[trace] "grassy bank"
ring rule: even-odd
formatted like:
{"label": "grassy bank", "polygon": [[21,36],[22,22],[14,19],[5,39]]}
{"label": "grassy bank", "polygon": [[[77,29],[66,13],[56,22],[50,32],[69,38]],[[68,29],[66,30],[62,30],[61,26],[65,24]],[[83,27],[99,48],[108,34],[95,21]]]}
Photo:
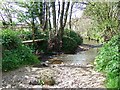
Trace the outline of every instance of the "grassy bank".
{"label": "grassy bank", "polygon": [[106,81],[105,84],[106,82],[106,87],[109,88],[120,88],[120,50],[119,52],[120,44],[120,34],[116,36],[115,36],[101,48],[101,49],[98,56],[96,57],[95,62],[96,68],[97,70],[102,72],[105,73],[106,77]]}

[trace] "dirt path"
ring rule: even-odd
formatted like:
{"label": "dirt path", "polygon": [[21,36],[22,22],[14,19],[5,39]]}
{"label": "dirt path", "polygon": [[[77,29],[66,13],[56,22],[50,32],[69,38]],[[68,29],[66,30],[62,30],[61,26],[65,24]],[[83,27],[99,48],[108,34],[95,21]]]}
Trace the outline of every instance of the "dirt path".
{"label": "dirt path", "polygon": [[[72,64],[61,64],[59,65],[50,65],[50,67],[41,68],[37,67],[24,67],[11,72],[3,73],[2,82],[3,89],[4,88],[104,88],[104,83],[105,77],[101,74],[95,71],[94,72],[93,66],[89,65],[83,66]],[[49,82],[51,79],[54,80],[54,85],[40,85],[40,80],[45,80]],[[38,81],[39,79],[39,85],[33,81]],[[37,85],[32,85],[35,84]]]}

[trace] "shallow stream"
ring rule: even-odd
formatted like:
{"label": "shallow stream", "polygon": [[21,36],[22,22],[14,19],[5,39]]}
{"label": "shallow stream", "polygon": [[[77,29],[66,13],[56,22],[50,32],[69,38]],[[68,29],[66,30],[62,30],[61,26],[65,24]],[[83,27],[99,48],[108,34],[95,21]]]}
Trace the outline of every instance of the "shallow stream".
{"label": "shallow stream", "polygon": [[[55,56],[51,56],[51,58],[46,60],[50,60],[57,61],[56,63],[51,64],[46,67],[42,67],[38,65],[37,67],[35,66],[30,66],[22,67],[13,71],[3,73],[2,76],[2,87],[4,88],[104,88],[104,82],[105,78],[102,74],[95,71],[94,72],[93,65],[88,65],[85,64],[93,62],[94,59],[97,54],[98,50],[101,45],[95,41],[92,41],[84,40],[84,44],[79,46],[87,49],[84,50],[82,52],[79,47],[76,53],[77,54],[63,54]],[[60,64],[60,61],[63,61],[64,64]],[[40,81],[44,82],[44,84],[43,85]],[[81,67],[82,65],[86,67]],[[57,62],[57,65],[53,65],[56,64]],[[71,64],[72,62],[72,66]],[[38,89],[34,89],[36,90]]]}
{"label": "shallow stream", "polygon": [[71,65],[71,63],[84,65],[90,63],[92,63],[93,62],[95,58],[98,53],[100,46],[101,48],[101,43],[100,45],[97,41],[85,39],[83,41],[84,44],[82,45],[81,46],[86,49],[89,49],[84,51],[77,50],[76,54],[63,54],[56,56],[53,58],[51,59],[58,60],[62,60],[65,65],[66,63],[69,64],[70,63]]}

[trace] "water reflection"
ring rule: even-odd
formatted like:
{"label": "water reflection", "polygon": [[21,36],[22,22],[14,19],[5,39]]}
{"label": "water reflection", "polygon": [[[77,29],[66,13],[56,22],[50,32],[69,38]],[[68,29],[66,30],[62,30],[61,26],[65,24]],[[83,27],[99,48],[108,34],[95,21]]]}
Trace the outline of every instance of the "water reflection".
{"label": "water reflection", "polygon": [[[93,62],[93,61],[98,53],[99,48],[97,47],[93,48],[92,48],[86,51],[81,51],[83,52],[80,51],[75,54],[63,54],[57,57],[57,59],[63,60],[64,63],[74,63],[78,64],[76,63],[81,64],[86,64],[92,62]],[[99,45],[99,43],[95,41],[92,40],[90,41],[86,39],[84,39],[84,44],[95,45]]]}

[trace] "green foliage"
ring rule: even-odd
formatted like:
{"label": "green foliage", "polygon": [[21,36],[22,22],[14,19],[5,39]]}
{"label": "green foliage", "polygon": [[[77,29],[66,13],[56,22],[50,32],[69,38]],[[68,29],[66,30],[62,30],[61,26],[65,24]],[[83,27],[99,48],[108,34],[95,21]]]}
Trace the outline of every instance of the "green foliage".
{"label": "green foliage", "polygon": [[119,67],[120,63],[120,54],[119,50],[120,42],[119,44],[120,40],[120,35],[116,35],[118,36],[113,37],[110,41],[103,46],[100,51],[98,56],[96,57],[95,62],[96,68],[98,71],[102,71],[102,72],[106,73],[107,79],[106,84],[108,88],[116,88],[120,87],[118,84],[119,82],[120,84],[120,76],[119,78],[120,74],[120,65]]}
{"label": "green foliage", "polygon": [[64,31],[63,42],[62,51],[64,51],[66,53],[75,53],[75,51],[78,45],[82,44],[83,42],[83,40],[81,36],[74,31],[73,30],[65,29]]}
{"label": "green foliage", "polygon": [[65,31],[64,31],[66,36],[67,36],[74,39],[77,43],[78,44],[82,44],[83,42],[83,40],[81,36],[74,31],[73,30],[65,29]]}
{"label": "green foliage", "polygon": [[[35,34],[35,39],[44,39],[44,41],[42,41],[42,42],[29,45],[28,45],[34,53],[35,50],[39,50],[41,52],[47,52],[48,42],[47,42],[49,37],[48,36],[48,31],[42,32],[44,31],[37,31]],[[32,40],[32,31],[22,31],[19,35],[19,36],[23,41],[28,40]]]}
{"label": "green foliage", "polygon": [[[22,31],[19,35],[23,41],[26,40],[32,40],[32,31]],[[45,32],[41,31],[37,31],[35,34],[35,39],[48,39],[48,32],[47,31]]]}
{"label": "green foliage", "polygon": [[74,53],[77,47],[77,43],[74,39],[67,36],[64,36],[63,38],[63,42],[62,51],[64,51],[66,53]]}
{"label": "green foliage", "polygon": [[115,76],[117,77],[107,77],[107,79],[106,84],[107,82],[106,86],[110,88],[118,88],[120,85],[120,76]]}
{"label": "green foliage", "polygon": [[17,33],[14,31],[7,29],[9,30],[3,30],[1,35],[0,36],[2,36],[2,41],[3,49],[7,49],[11,50],[12,49],[16,49],[20,44],[21,46],[21,42],[19,38],[18,36],[17,38]]}
{"label": "green foliage", "polygon": [[3,71],[7,71],[12,70],[24,65],[31,65],[37,63],[38,63],[38,61],[37,57],[32,54],[31,50],[27,47],[22,45],[23,46],[20,46],[15,49],[11,50],[7,50],[3,51],[2,65],[2,69]]}
{"label": "green foliage", "polygon": [[[19,10],[18,15],[19,18],[17,19],[21,22],[25,22],[23,21],[30,20],[31,21],[31,18],[34,19],[38,17],[38,18],[43,15],[42,14],[43,3],[41,2],[36,2],[32,0],[29,1],[31,2],[18,2],[17,5],[22,8],[26,9],[26,12]],[[36,22],[36,24],[38,24],[40,23]],[[15,9],[15,11],[16,11],[16,10]],[[31,22],[31,23],[32,23],[33,22]],[[36,26],[37,26],[38,25],[36,25]]]}
{"label": "green foliage", "polygon": [[[82,44],[83,40],[81,36],[75,32],[71,30],[66,29],[64,32],[65,32],[65,34],[63,38],[63,47],[62,48],[64,52],[68,53],[71,52],[69,53],[75,52],[76,47],[80,44]],[[37,43],[34,45],[31,44],[31,45],[28,46],[33,50],[34,53],[35,50],[39,50],[40,52],[49,53],[47,50],[48,44],[48,37],[49,39],[48,35],[48,31],[45,32],[39,31],[37,33],[36,31],[35,38],[36,39],[44,39],[45,41],[40,42],[42,43]],[[32,40],[32,32],[28,31],[24,31],[23,33],[22,31],[22,35],[21,39],[24,40]],[[69,40],[67,42],[67,44],[65,40]],[[68,37],[67,39],[65,38]]]}
{"label": "green foliage", "polygon": [[93,21],[94,19],[94,22],[92,22],[93,26],[93,27],[90,31],[89,29],[90,33],[89,31],[89,37],[94,38],[92,39],[97,39],[101,41],[105,41],[103,40],[102,39],[107,36],[108,39],[112,38],[111,37],[119,32],[118,27],[118,18],[117,14],[118,12],[117,3],[115,2],[90,2],[85,11],[85,15],[89,16]]}
{"label": "green foliage", "polygon": [[7,71],[12,70],[24,65],[29,65],[34,64],[39,62],[36,56],[32,54],[32,52],[28,47],[21,44],[21,40],[19,39],[17,35],[18,35],[15,31],[9,30],[4,30],[2,34],[2,43],[4,48],[2,52],[3,57],[2,58],[2,69],[3,71]]}
{"label": "green foliage", "polygon": [[[98,39],[102,41],[102,42],[106,40],[104,39],[111,39],[109,42],[104,45],[101,49],[98,56],[96,57],[95,61],[96,69],[105,73],[107,78],[106,81],[106,86],[109,88],[120,88],[119,82],[120,83],[120,54],[119,50],[120,46],[120,35],[117,35],[119,33],[118,24],[118,18],[117,14],[118,12],[117,3],[115,2],[90,2],[86,9],[85,13],[88,17],[89,15],[91,19],[95,21],[91,24],[93,24],[93,27],[88,32],[88,36],[91,38]],[[116,35],[115,37],[112,36]],[[112,37],[113,37],[112,39],[111,38]]]}

